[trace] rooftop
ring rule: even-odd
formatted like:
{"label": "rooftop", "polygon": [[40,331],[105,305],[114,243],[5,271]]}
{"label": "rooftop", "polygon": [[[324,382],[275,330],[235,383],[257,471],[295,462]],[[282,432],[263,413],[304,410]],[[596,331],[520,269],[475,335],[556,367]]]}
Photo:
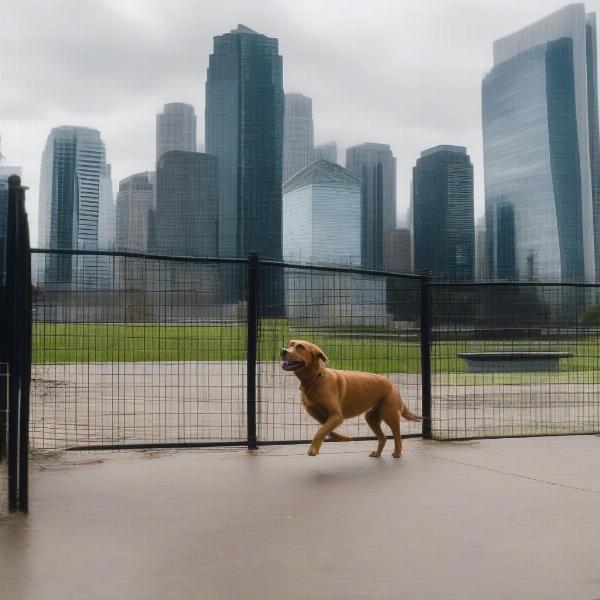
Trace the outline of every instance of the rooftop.
{"label": "rooftop", "polygon": [[283,186],[283,194],[299,188],[320,183],[336,183],[350,185],[361,185],[362,180],[346,169],[335,163],[320,159],[310,164],[287,180]]}
{"label": "rooftop", "polygon": [[439,145],[428,149],[421,152],[421,157],[425,157],[439,152],[452,152],[462,154],[466,154],[466,147],[461,146],[449,145]]}
{"label": "rooftop", "polygon": [[242,24],[238,24],[237,28],[230,31],[231,34],[250,34],[259,35],[258,32],[257,32],[246,26]]}

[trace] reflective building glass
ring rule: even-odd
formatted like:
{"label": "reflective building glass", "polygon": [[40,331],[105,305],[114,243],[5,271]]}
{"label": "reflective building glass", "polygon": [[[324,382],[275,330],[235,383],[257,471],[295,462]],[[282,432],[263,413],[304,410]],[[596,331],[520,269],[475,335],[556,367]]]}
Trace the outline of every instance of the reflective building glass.
{"label": "reflective building glass", "polygon": [[496,42],[494,47],[495,65],[483,81],[482,90],[486,215],[486,242],[490,277],[504,279],[536,279],[554,281],[593,281],[596,276],[595,239],[599,233],[598,127],[595,79],[595,60],[588,63],[591,48],[595,48],[595,19],[585,13],[584,5],[571,5],[520,31]]}

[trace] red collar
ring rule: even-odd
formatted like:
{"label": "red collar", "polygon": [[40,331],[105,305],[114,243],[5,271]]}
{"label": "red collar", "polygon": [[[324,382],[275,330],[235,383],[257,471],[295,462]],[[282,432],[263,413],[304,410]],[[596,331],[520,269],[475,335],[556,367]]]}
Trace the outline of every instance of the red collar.
{"label": "red collar", "polygon": [[315,375],[310,379],[310,380],[305,383],[302,383],[302,387],[303,386],[305,390],[307,390],[316,383],[323,374],[323,373],[324,372],[320,371]]}

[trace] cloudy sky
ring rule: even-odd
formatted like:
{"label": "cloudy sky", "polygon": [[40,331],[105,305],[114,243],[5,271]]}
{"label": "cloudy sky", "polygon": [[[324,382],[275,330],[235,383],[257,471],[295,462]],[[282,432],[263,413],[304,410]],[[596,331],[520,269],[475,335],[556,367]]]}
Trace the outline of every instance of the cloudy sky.
{"label": "cloudy sky", "polygon": [[[440,144],[466,145],[475,167],[476,215],[483,214],[483,183],[480,96],[481,79],[491,66],[493,41],[567,4],[562,0],[35,0],[0,0],[0,128],[3,152],[12,164],[22,165],[24,183],[30,187],[28,202],[34,245],[37,239],[37,212],[40,157],[50,128],[67,124],[98,128],[105,142],[116,191],[119,180],[137,171],[152,170],[155,153],[155,116],[165,102],[180,101],[193,104],[197,113],[199,142],[204,138],[204,85],[213,36],[230,30],[240,23],[277,39],[284,62],[285,91],[299,91],[313,98],[316,143],[337,140],[343,165],[347,146],[368,141],[390,144],[398,162],[398,216],[403,217],[407,209],[412,166],[423,149]],[[599,11],[600,0],[587,1],[587,11]]]}

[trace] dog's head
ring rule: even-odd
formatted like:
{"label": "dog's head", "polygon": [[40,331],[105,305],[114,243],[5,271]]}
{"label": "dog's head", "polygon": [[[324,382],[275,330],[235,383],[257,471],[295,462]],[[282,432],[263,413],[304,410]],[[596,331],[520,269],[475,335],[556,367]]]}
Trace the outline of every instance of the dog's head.
{"label": "dog's head", "polygon": [[324,352],[315,344],[302,340],[291,340],[287,346],[281,350],[280,356],[283,361],[282,368],[287,371],[295,371],[299,369],[306,368],[314,369],[319,367],[321,361],[326,364],[328,359]]}

